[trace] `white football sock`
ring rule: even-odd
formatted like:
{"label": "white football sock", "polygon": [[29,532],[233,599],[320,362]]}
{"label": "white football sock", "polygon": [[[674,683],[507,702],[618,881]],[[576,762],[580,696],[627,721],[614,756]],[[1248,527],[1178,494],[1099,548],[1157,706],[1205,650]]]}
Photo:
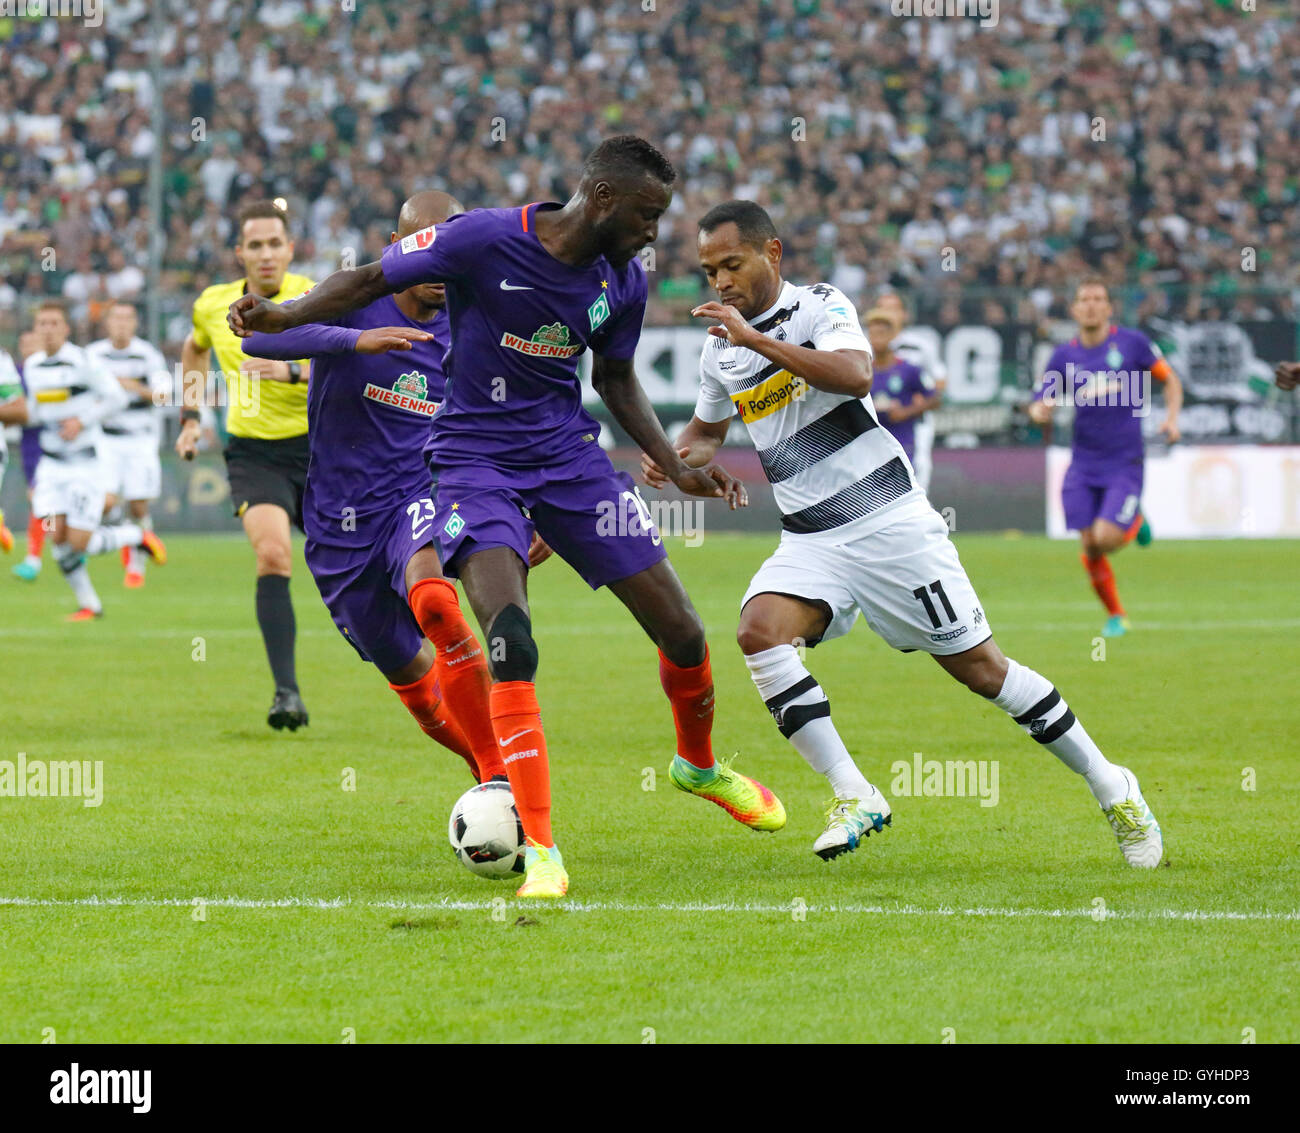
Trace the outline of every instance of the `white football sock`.
{"label": "white football sock", "polygon": [[102,606],[85,565],[85,556],[72,548],[69,543],[55,544],[52,548],[54,557],[74,593],[80,608],[87,608],[97,612],[102,611]]}
{"label": "white football sock", "polygon": [[[149,556],[142,548],[137,545],[130,548],[127,572],[144,575]],[[153,516],[147,514],[136,522],[143,531],[153,531]]]}
{"label": "white football sock", "polygon": [[137,546],[143,538],[143,531],[139,525],[132,523],[124,523],[114,526],[100,526],[91,535],[86,548],[86,555],[97,555],[116,550],[125,546]]}
{"label": "white football sock", "polygon": [[1127,784],[1119,768],[1108,761],[1051,683],[1035,671],[1009,659],[1007,675],[1000,693],[992,702],[1014,718],[1032,738],[1049,749],[1070,769],[1083,776],[1098,803],[1105,808],[1127,797]]}
{"label": "white football sock", "polygon": [[781,731],[814,770],[826,776],[836,797],[841,799],[864,798],[871,792],[870,784],[857,767],[831,721],[828,698],[800,661],[793,645],[781,645],[747,656],[746,661],[755,685]]}

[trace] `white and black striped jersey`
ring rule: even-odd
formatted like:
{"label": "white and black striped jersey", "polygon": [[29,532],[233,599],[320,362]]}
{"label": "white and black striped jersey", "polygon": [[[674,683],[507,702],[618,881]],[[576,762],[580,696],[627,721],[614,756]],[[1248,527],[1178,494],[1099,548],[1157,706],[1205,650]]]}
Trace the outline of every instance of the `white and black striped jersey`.
{"label": "white and black striped jersey", "polygon": [[[719,422],[738,412],[749,432],[781,512],[785,531],[837,539],[855,538],[883,526],[899,504],[925,500],[900,445],[879,423],[869,399],[822,391],[755,351],[730,345],[725,339],[710,336],[701,356],[701,389],[694,414],[703,421]],[[825,283],[800,287],[784,281],[776,303],[750,323],[767,336],[818,350],[852,349],[872,354],[853,305],[839,290]]]}
{"label": "white and black striped jersey", "polygon": [[[29,424],[40,427],[39,441],[42,455],[61,461],[92,460],[97,459],[102,419],[126,407],[128,399],[124,390],[105,368],[78,346],[67,342],[52,355],[40,350],[25,361],[23,375],[28,391]],[[82,428],[74,440],[65,441],[60,434],[60,422],[71,417],[79,418]]]}
{"label": "white and black striped jersey", "polygon": [[165,359],[157,349],[139,337],[133,337],[124,348],[118,349],[106,338],[91,343],[85,348],[88,355],[99,361],[115,379],[134,379],[144,382],[150,390],[150,395],[140,396],[129,393],[126,408],[104,420],[101,425],[105,434],[148,438],[158,443],[161,437],[158,405],[163,404],[170,387],[170,378]]}
{"label": "white and black striped jersey", "polygon": [[[23,389],[20,374],[10,355],[4,350],[0,348],[0,404],[22,395]],[[0,475],[2,475],[4,466],[7,460],[7,445],[4,425],[0,425]]]}

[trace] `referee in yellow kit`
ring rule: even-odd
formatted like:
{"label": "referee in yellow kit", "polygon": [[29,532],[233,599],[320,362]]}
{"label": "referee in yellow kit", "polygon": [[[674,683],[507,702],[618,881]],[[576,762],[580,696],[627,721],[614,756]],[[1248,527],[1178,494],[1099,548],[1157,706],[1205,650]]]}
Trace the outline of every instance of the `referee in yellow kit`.
{"label": "referee in yellow kit", "polygon": [[181,431],[175,447],[179,457],[193,459],[200,436],[198,409],[206,387],[209,350],[215,350],[226,385],[228,444],[224,451],[233,507],[256,554],[256,611],[276,689],[267,721],[272,728],[295,730],[309,721],[297,684],[295,662],[296,623],[290,596],[291,551],[290,522],[302,527],[302,500],[308,465],[307,363],[265,360],[246,356],[226,322],[227,307],[240,295],[250,292],[281,302],[300,296],[313,286],[313,280],[287,271],[295,250],[284,210],[269,200],[243,206],[239,213],[236,256],[246,275],[242,280],[207,287],[193,304],[193,329],[182,347],[184,390]]}

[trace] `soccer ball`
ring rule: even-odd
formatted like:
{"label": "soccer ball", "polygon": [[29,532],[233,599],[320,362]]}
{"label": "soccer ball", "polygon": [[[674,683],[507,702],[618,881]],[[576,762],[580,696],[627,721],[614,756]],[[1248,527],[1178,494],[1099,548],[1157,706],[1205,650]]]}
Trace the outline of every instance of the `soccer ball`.
{"label": "soccer ball", "polygon": [[524,871],[524,833],[514,803],[509,783],[501,781],[491,781],[474,787],[459,798],[452,809],[449,822],[449,840],[455,856],[467,869],[481,877],[498,880]]}

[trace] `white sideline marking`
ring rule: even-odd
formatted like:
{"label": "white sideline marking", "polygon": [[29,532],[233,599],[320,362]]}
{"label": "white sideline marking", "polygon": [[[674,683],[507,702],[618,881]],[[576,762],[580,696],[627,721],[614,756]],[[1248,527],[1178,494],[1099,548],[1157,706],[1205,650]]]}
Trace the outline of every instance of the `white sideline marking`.
{"label": "white sideline marking", "polygon": [[[296,909],[329,910],[350,908],[380,910],[431,911],[435,910],[488,912],[499,906],[494,901],[445,899],[434,902],[404,901],[355,901],[343,897],[328,899],[290,897],[261,899],[231,897],[141,898],[92,896],[79,898],[0,897],[0,907],[104,907],[141,908],[192,907],[197,900],[208,906],[244,909]],[[890,916],[1069,919],[1095,917],[1093,908],[1055,909],[978,907],[961,908],[946,906],[931,908],[909,905],[891,907],[856,904],[805,905],[806,912]],[[568,912],[630,912],[791,913],[792,904],[730,903],[627,903],[615,901],[565,901],[555,905],[535,901],[505,900],[506,908],[554,908]],[[1208,910],[1108,911],[1104,919],[1212,921],[1300,921],[1300,911],[1285,912]]]}

